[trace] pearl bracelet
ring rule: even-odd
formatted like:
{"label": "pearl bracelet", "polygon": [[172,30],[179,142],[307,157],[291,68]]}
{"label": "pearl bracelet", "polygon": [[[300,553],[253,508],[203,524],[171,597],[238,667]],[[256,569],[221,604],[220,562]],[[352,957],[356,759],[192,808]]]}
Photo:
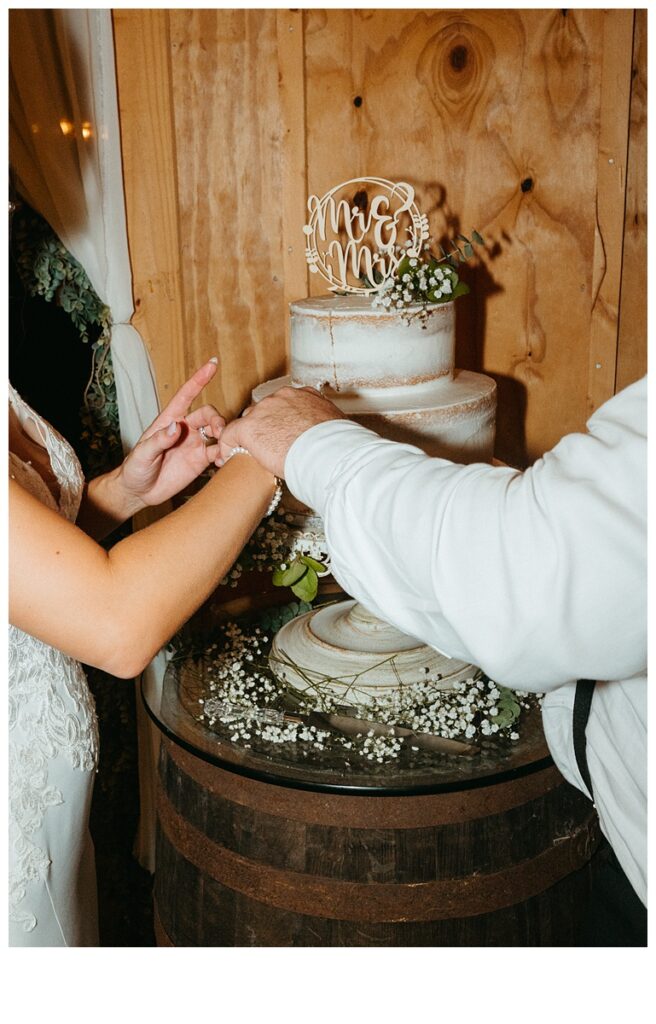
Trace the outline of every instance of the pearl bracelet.
{"label": "pearl bracelet", "polygon": [[[274,493],[268,507],[265,512],[263,518],[270,516],[277,508],[282,498],[283,490],[282,483],[278,477],[274,475],[275,487]],[[224,466],[234,455],[241,454],[245,454],[251,456],[249,450],[242,446],[237,446],[232,448],[224,460]]]}

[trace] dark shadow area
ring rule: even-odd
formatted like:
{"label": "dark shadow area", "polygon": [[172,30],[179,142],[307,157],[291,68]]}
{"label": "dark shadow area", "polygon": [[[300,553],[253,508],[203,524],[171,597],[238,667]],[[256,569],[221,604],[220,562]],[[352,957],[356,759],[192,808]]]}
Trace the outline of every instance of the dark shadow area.
{"label": "dark shadow area", "polygon": [[[461,264],[457,274],[470,286],[470,294],[456,301],[456,368],[487,374],[497,383],[497,403],[495,456],[512,466],[524,469],[528,463],[525,434],[527,396],[525,385],[514,378],[492,372],[485,366],[485,344],[487,325],[487,308],[490,297],[503,291],[502,286],[497,283],[491,270],[494,263],[513,242],[504,231],[499,239],[492,239],[483,234],[485,259]],[[470,237],[472,229],[480,230],[477,225],[463,226],[459,217],[449,211],[446,188],[441,183],[416,183],[417,190],[424,195],[435,195],[435,201],[426,212],[430,220],[439,217],[445,225],[443,235],[436,240],[438,245],[449,248],[449,240],[460,234]],[[521,182],[522,191],[526,191],[526,182]],[[508,324],[509,333],[515,328]]]}
{"label": "dark shadow area", "polygon": [[20,395],[66,438],[80,457],[82,452],[80,411],[85,387],[91,371],[92,350],[91,343],[83,345],[80,341],[79,333],[66,312],[55,304],[46,302],[41,296],[32,296],[26,291],[17,269],[14,249],[10,240],[9,265],[9,332],[8,359],[9,379]]}
{"label": "dark shadow area", "polygon": [[96,669],[84,666],[96,703],[100,729],[100,757],[90,816],[90,830],[94,841],[98,887],[100,945],[104,947],[154,946],[152,898],[152,876],[138,864],[132,853],[139,817],[138,752],[136,725],[136,685],[134,681],[117,679]]}
{"label": "dark shadow area", "polygon": [[530,462],[526,450],[525,429],[527,394],[525,385],[514,378],[494,373],[488,373],[497,383],[497,404],[495,454],[496,458],[518,469],[526,469]]}

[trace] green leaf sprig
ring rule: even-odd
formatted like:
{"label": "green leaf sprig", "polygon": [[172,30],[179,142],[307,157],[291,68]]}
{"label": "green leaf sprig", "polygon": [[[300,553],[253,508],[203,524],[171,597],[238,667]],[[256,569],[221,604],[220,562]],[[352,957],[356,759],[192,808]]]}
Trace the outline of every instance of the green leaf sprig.
{"label": "green leaf sprig", "polygon": [[419,254],[412,250],[401,257],[393,276],[382,282],[372,301],[373,308],[402,310],[411,305],[419,305],[425,310],[430,306],[447,303],[470,292],[469,286],[459,278],[458,269],[461,263],[466,262],[474,256],[474,244],[483,245],[485,241],[477,231],[472,231],[472,239],[460,234],[453,241],[449,250],[439,245],[439,256],[434,255],[429,248],[425,248],[423,253]]}
{"label": "green leaf sprig", "polygon": [[302,601],[311,603],[317,595],[319,574],[328,572],[327,566],[321,562],[307,555],[296,555],[288,565],[284,563],[275,570],[272,577],[273,585],[281,587],[290,587],[293,593]]}

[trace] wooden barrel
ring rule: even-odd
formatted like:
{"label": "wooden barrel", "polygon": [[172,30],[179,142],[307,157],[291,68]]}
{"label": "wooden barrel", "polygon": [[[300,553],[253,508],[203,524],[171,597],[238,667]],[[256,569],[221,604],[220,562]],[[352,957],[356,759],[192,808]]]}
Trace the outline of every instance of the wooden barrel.
{"label": "wooden barrel", "polygon": [[517,946],[574,944],[578,917],[589,890],[591,857],[599,838],[596,817],[589,801],[567,784],[554,766],[504,781],[450,792],[404,796],[358,796],[282,786],[248,778],[208,763],[163,739],[160,767],[157,855],[155,883],[156,929],[158,945],[191,946]]}

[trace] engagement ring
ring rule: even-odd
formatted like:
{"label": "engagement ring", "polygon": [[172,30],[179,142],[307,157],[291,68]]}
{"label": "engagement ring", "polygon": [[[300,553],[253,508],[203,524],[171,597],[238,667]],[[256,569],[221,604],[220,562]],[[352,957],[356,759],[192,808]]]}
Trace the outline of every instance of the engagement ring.
{"label": "engagement ring", "polygon": [[199,427],[199,433],[206,447],[215,443],[215,439],[213,437],[209,436],[204,425]]}

